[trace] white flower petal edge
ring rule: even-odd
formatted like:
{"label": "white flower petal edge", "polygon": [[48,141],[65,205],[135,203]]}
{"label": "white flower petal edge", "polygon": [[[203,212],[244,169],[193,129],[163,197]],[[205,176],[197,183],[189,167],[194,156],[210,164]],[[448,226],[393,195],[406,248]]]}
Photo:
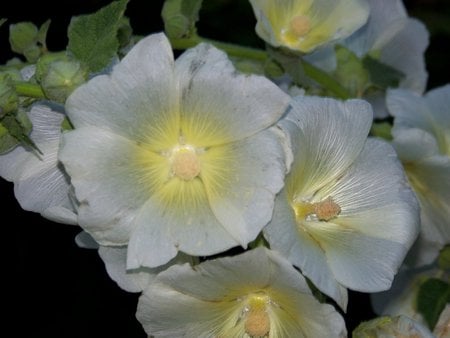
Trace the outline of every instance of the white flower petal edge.
{"label": "white flower petal edge", "polygon": [[[367,125],[361,133],[361,126],[370,124],[371,116],[363,111],[368,106],[356,100],[348,101],[344,104],[335,100],[303,97],[296,99],[306,101],[303,105],[292,104],[293,108],[280,124],[288,133],[293,144],[294,160],[290,173],[286,176],[284,192],[277,196],[273,218],[264,231],[271,248],[279,251],[301,270],[320,290],[334,299],[344,310],[346,305],[346,295],[340,288],[345,287],[364,292],[373,292],[388,289],[396,272],[417,235],[418,229],[418,208],[416,199],[408,185],[401,166],[392,147],[386,143],[376,140],[365,140],[368,130]],[[336,157],[340,150],[346,162],[340,165]]]}
{"label": "white flower petal edge", "polygon": [[421,233],[408,258],[408,265],[419,266],[431,263],[437,256],[441,248],[446,244],[450,243],[450,229],[448,221],[450,217],[450,182],[448,178],[450,174],[450,108],[450,84],[428,92],[424,97],[410,91],[401,89],[389,91],[387,95],[387,107],[395,118],[392,133],[394,138],[392,142],[404,166],[407,175],[421,205]]}
{"label": "white flower petal edge", "polygon": [[59,156],[70,176],[80,203],[78,223],[102,245],[111,246],[128,245],[128,269],[135,269],[141,266],[154,267],[167,263],[179,250],[194,256],[215,254],[238,245],[245,246],[253,240],[270,219],[275,195],[282,187],[286,166],[279,134],[265,130],[278,120],[288,105],[289,97],[267,79],[259,76],[237,74],[226,54],[204,43],[185,52],[175,63],[166,37],[162,34],[155,34],[141,40],[118,65],[114,67],[110,75],[100,75],[79,88],[68,98],[67,111],[76,129],[65,134]]}
{"label": "white flower petal edge", "polygon": [[346,333],[344,321],[335,309],[327,304],[320,304],[311,293],[303,277],[285,260],[277,253],[264,248],[257,248],[237,256],[221,258],[208,261],[192,267],[186,264],[174,266],[159,274],[143,293],[138,304],[137,317],[144,327],[147,333],[156,337],[234,337],[257,336],[282,337],[344,337]]}
{"label": "white flower petal edge", "polygon": [[14,183],[14,189],[15,195],[21,206],[25,210],[41,213],[44,217],[56,222],[70,224],[77,224],[76,205],[68,178],[57,158],[61,133],[61,124],[64,118],[64,114],[56,110],[58,107],[51,107],[43,102],[33,105],[28,115],[33,126],[30,137],[42,153],[42,155],[32,150],[19,146],[5,154],[0,156],[0,176]]}
{"label": "white flower petal edge", "polygon": [[100,246],[98,252],[105,265],[108,274],[118,285],[121,288],[128,292],[140,292],[145,289],[150,282],[155,278],[158,273],[165,270],[169,267],[175,264],[181,264],[187,262],[191,264],[193,263],[193,258],[181,253],[171,261],[164,265],[157,268],[147,268],[143,267],[136,269],[127,269],[126,265],[127,247],[112,247]]}

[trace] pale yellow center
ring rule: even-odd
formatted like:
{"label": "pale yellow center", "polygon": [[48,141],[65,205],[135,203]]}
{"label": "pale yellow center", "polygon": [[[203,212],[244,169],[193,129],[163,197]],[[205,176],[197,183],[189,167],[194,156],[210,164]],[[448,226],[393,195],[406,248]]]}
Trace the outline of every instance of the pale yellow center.
{"label": "pale yellow center", "polygon": [[303,37],[307,34],[308,34],[311,28],[311,24],[310,20],[307,16],[299,15],[294,17],[293,17],[290,22],[289,27],[290,32],[295,36],[299,37]]}
{"label": "pale yellow center", "polygon": [[182,146],[173,150],[171,158],[171,173],[175,176],[183,180],[188,181],[192,180],[200,174],[201,168],[200,162],[197,154],[194,148],[187,146]]}
{"label": "pale yellow center", "polygon": [[264,337],[268,335],[270,330],[270,321],[269,316],[267,312],[266,306],[270,301],[268,296],[264,295],[250,295],[248,301],[248,311],[246,315],[244,327],[247,334],[252,337]]}
{"label": "pale yellow center", "polygon": [[329,196],[325,200],[318,202],[314,203],[304,202],[294,202],[293,207],[297,221],[303,221],[307,216],[311,215],[315,215],[319,220],[324,221],[328,221],[336,217],[340,214],[341,210],[340,206]]}

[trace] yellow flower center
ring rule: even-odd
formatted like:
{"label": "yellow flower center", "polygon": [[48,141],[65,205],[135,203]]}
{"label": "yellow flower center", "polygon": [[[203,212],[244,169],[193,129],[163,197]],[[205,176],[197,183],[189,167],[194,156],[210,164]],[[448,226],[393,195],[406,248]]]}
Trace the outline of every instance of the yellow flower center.
{"label": "yellow flower center", "polygon": [[341,210],[340,206],[329,196],[325,200],[318,202],[314,203],[304,202],[294,202],[293,207],[297,220],[300,221],[305,220],[307,216],[314,215],[321,221],[328,221],[336,217],[340,214]]}
{"label": "yellow flower center", "polygon": [[201,166],[196,149],[188,145],[176,146],[172,151],[172,154],[170,158],[171,166],[171,173],[181,179],[186,181],[190,181],[199,175],[201,170]]}
{"label": "yellow flower center", "polygon": [[269,316],[267,312],[266,305],[270,303],[270,298],[266,295],[251,295],[248,299],[246,311],[247,311],[244,325],[245,331],[249,336],[254,337],[264,337],[268,335],[270,330],[270,320]]}
{"label": "yellow flower center", "polygon": [[292,33],[294,35],[298,37],[303,37],[309,32],[311,28],[311,24],[310,20],[307,16],[301,15],[299,15],[292,18],[289,25],[289,29]]}

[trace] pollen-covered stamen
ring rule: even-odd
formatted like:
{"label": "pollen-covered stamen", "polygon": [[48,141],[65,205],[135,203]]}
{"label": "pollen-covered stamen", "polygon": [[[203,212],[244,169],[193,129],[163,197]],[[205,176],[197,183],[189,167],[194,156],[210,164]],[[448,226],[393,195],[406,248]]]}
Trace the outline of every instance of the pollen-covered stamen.
{"label": "pollen-covered stamen", "polygon": [[328,197],[328,198],[320,202],[312,204],[314,205],[314,212],[319,220],[322,220],[327,221],[338,216],[340,214],[341,210],[340,206],[333,200],[331,196]]}
{"label": "pollen-covered stamen", "polygon": [[311,28],[311,24],[310,20],[307,16],[301,15],[299,15],[292,18],[289,25],[289,29],[292,34],[298,37],[303,37],[308,34]]}
{"label": "pollen-covered stamen", "polygon": [[270,301],[269,297],[265,295],[251,295],[248,299],[247,307],[247,311],[244,325],[245,331],[249,336],[254,337],[264,337],[268,335],[270,331],[270,319],[266,308]]}
{"label": "pollen-covered stamen", "polygon": [[201,165],[196,150],[192,146],[186,145],[181,145],[183,146],[178,146],[173,149],[170,159],[171,165],[171,174],[183,180],[188,181],[192,180],[200,174],[201,169]]}
{"label": "pollen-covered stamen", "polygon": [[300,221],[306,220],[309,215],[315,215],[319,221],[328,221],[336,217],[340,214],[341,210],[340,206],[335,202],[331,196],[328,196],[325,200],[318,202],[313,203],[307,202],[294,202],[293,207],[297,220]]}

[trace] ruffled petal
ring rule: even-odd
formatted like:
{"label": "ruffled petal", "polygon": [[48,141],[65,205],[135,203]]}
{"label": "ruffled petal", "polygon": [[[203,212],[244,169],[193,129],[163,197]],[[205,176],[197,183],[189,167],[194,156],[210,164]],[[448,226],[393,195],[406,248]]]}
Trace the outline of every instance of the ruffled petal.
{"label": "ruffled petal", "polygon": [[71,121],[76,128],[94,125],[132,140],[143,142],[150,140],[154,148],[161,149],[167,142],[171,143],[176,142],[179,131],[179,93],[174,74],[174,60],[170,44],[164,34],[154,34],[143,39],[134,46],[121,62],[114,67],[110,75],[98,75],[82,86],[78,87],[67,100],[66,109]]}
{"label": "ruffled petal", "polygon": [[272,82],[261,76],[238,74],[225,53],[207,44],[202,44],[185,52],[176,62],[176,72],[181,94],[181,131],[186,142],[201,147],[206,147],[223,144],[245,138],[274,124],[281,116],[288,105],[289,97]]}

